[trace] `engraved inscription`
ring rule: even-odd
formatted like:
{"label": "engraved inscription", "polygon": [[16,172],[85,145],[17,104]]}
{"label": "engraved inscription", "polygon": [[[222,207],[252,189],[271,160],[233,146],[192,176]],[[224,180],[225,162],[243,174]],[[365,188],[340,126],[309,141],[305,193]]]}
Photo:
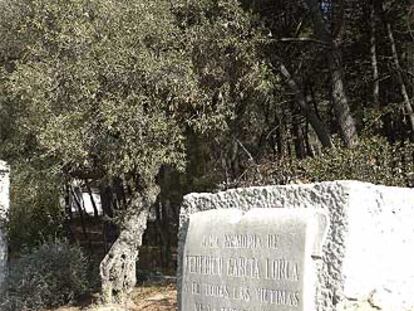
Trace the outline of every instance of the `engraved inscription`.
{"label": "engraved inscription", "polygon": [[241,277],[256,278],[260,278],[259,264],[257,258],[251,258],[239,257],[237,258],[229,258],[227,266],[227,275],[231,277]]}
{"label": "engraved inscription", "polygon": [[240,277],[247,278],[261,278],[277,280],[299,281],[299,263],[296,261],[283,259],[267,258],[261,261],[255,257],[250,258],[244,257],[231,257],[226,259],[222,257],[206,256],[202,256],[186,255],[184,265],[186,271],[191,274],[208,275],[225,275],[236,278]]}
{"label": "engraved inscription", "polygon": [[221,237],[214,235],[210,234],[202,237],[202,247],[207,248],[230,248],[251,249],[266,248],[277,249],[279,237],[275,234],[268,234],[263,238],[256,234],[234,234],[228,233]]}
{"label": "engraved inscription", "polygon": [[282,280],[299,281],[299,266],[298,262],[282,259],[272,259],[266,258],[266,272],[265,277],[268,279],[278,280]]}
{"label": "engraved inscription", "polygon": [[266,238],[266,242],[267,248],[269,248],[276,249],[278,246],[278,239],[279,239],[277,235],[275,234],[268,234]]}
{"label": "engraved inscription", "polygon": [[224,243],[223,247],[226,248],[237,248],[252,249],[261,248],[262,242],[261,238],[258,235],[254,234],[225,234],[224,237]]}
{"label": "engraved inscription", "polygon": [[223,270],[223,258],[219,257],[207,256],[199,256],[187,255],[185,258],[185,270],[190,273],[205,275],[221,275]]}
{"label": "engraved inscription", "polygon": [[213,230],[207,218],[198,217],[194,227],[190,227],[187,237],[190,237],[187,242],[183,259],[182,303],[183,307],[181,311],[270,311],[277,307],[277,311],[304,311],[305,301],[304,283],[306,227],[306,222],[301,220],[297,222],[274,216],[271,222],[268,217],[259,218],[255,214],[255,221],[250,221],[245,224],[242,220],[236,223],[232,221],[232,217],[217,217],[214,221]]}
{"label": "engraved inscription", "polygon": [[262,303],[279,305],[294,306],[294,307],[298,306],[298,305],[300,298],[300,293],[299,291],[293,292],[285,290],[279,290],[263,288],[259,288],[257,292],[259,301]]}

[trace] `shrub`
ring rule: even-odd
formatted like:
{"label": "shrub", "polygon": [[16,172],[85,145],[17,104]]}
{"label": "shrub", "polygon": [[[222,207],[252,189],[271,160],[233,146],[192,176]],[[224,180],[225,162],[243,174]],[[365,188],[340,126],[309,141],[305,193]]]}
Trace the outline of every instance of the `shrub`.
{"label": "shrub", "polygon": [[362,181],[391,186],[414,187],[414,173],[413,144],[408,142],[399,142],[395,144],[391,144],[385,139],[381,137],[361,138],[360,145],[353,149],[341,148],[333,149],[326,152],[322,157],[311,158],[297,162],[297,167],[301,168],[304,173],[304,179],[310,181],[339,180],[349,179]]}
{"label": "shrub", "polygon": [[413,143],[407,142],[399,142],[395,144],[390,144],[385,138],[375,137],[362,137],[360,143],[356,148],[350,149],[340,146],[324,151],[322,155],[313,158],[311,157],[303,159],[281,159],[276,162],[271,161],[249,169],[250,174],[244,174],[247,176],[246,180],[236,186],[242,186],[276,184],[303,183],[339,180],[357,180],[390,186],[414,187],[414,147]]}
{"label": "shrub", "polygon": [[56,307],[71,302],[80,295],[85,293],[88,289],[87,272],[87,261],[79,247],[75,245],[71,245],[66,241],[55,240],[51,242],[47,242],[20,257],[12,266],[10,272],[7,283],[6,293],[1,299],[0,306],[0,310],[8,311],[31,310],[37,310],[47,307]]}

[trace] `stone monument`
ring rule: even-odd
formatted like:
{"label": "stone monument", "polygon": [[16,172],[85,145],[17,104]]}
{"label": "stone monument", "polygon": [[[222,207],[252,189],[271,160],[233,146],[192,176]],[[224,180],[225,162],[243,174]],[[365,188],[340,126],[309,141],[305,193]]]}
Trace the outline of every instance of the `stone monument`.
{"label": "stone monument", "polygon": [[[376,310],[399,311],[414,310],[414,189],[380,186],[354,181],[336,181],[312,184],[244,188],[225,191],[214,194],[200,193],[189,194],[184,199],[180,214],[179,249],[177,277],[179,310],[184,311],[191,309],[196,311],[283,310],[329,311],[352,310]],[[324,217],[319,217],[321,210],[329,222],[325,243],[322,243]],[[273,215],[266,210],[271,209],[293,211],[299,214]],[[275,280],[262,278],[267,276],[271,266],[277,271]],[[272,253],[271,245],[280,246]],[[317,211],[313,217],[311,211]]]}
{"label": "stone monument", "polygon": [[0,161],[0,290],[3,285],[5,278],[7,270],[8,250],[7,238],[6,229],[6,224],[8,219],[9,205],[9,188],[10,184],[9,177],[9,168],[4,161]]}

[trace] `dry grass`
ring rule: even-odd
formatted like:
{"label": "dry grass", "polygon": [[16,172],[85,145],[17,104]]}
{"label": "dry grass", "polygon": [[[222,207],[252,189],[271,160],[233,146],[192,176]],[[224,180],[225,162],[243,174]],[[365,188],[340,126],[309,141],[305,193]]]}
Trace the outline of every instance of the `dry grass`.
{"label": "dry grass", "polygon": [[175,285],[169,284],[167,285],[140,286],[135,288],[131,296],[132,302],[123,306],[116,305],[108,306],[100,306],[95,303],[97,297],[90,297],[81,301],[79,306],[66,306],[47,311],[176,311],[176,290]]}

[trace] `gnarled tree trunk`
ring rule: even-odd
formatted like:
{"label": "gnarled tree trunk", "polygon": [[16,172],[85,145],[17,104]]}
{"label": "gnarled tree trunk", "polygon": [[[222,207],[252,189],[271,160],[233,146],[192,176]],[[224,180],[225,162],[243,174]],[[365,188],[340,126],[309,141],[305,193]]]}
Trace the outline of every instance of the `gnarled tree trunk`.
{"label": "gnarled tree trunk", "polygon": [[105,304],[118,304],[128,302],[128,297],[136,284],[136,262],[138,258],[139,248],[142,244],[142,238],[147,225],[147,221],[150,207],[155,201],[156,196],[149,191],[143,191],[139,193],[136,193],[124,215],[120,230],[119,236],[110,249],[100,264],[100,273],[102,285],[102,302]]}

